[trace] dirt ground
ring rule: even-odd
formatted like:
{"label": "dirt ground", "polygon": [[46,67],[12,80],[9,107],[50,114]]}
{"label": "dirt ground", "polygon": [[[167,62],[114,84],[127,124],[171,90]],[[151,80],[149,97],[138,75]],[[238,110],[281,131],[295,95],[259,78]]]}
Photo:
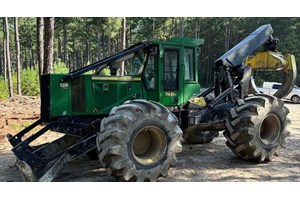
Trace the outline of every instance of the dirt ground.
{"label": "dirt ground", "polygon": [[[221,133],[212,143],[201,145],[184,145],[182,153],[178,154],[178,163],[176,167],[169,170],[169,177],[157,179],[161,182],[267,182],[300,182],[300,112],[298,112],[300,105],[292,104],[286,101],[286,105],[290,110],[289,116],[292,121],[290,128],[291,136],[286,139],[287,143],[286,148],[279,150],[279,156],[274,158],[272,162],[257,164],[247,162],[242,160],[237,157],[229,150],[225,144],[225,139]],[[0,102],[0,182],[20,182],[22,180],[15,166],[15,158],[12,152],[10,151],[11,147],[5,136],[8,132],[14,134],[21,130],[39,118],[39,99],[35,97],[17,97],[9,101]],[[85,156],[66,165],[64,169],[54,181],[57,182],[114,182],[117,180],[106,173],[105,169],[101,168],[99,160],[91,160],[86,156]],[[47,136],[40,140],[48,139]]]}

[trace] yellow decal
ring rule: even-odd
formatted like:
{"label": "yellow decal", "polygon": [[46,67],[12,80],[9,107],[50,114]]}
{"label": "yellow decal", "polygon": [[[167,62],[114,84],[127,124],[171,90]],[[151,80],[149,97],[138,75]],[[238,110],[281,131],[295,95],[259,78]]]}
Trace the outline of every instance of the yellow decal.
{"label": "yellow decal", "polygon": [[165,92],[165,96],[172,97],[177,96],[177,94],[173,92]]}
{"label": "yellow decal", "polygon": [[92,77],[92,80],[110,81],[141,81],[141,77],[137,77],[125,76],[121,76],[115,77],[117,76],[112,76],[110,77]]}

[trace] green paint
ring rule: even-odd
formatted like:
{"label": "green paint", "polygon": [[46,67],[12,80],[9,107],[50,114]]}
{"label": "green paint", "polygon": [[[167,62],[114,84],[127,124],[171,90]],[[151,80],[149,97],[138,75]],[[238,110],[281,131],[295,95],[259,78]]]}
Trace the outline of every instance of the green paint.
{"label": "green paint", "polygon": [[[153,41],[154,48],[151,55],[148,60],[142,73],[137,73],[136,69],[132,67],[128,70],[134,75],[121,77],[117,76],[105,76],[89,74],[82,75],[79,79],[61,83],[60,81],[66,74],[50,74],[50,118],[64,116],[85,115],[83,116],[98,115],[108,115],[111,109],[115,106],[121,105],[127,100],[140,99],[144,99],[156,101],[166,106],[179,106],[184,104],[190,99],[193,94],[200,92],[200,86],[198,82],[198,63],[197,50],[198,46],[204,43],[204,39],[186,38],[173,38],[166,41]],[[140,62],[134,56],[135,62]]]}

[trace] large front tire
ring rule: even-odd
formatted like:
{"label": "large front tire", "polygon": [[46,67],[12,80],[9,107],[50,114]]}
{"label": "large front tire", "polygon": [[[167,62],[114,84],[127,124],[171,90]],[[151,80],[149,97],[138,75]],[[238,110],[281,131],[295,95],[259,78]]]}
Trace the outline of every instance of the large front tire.
{"label": "large front tire", "polygon": [[289,110],[284,105],[283,101],[275,97],[262,94],[255,94],[255,95],[247,97],[243,100],[238,100],[238,105],[230,110],[228,119],[226,121],[226,129],[223,133],[227,140],[226,144],[231,150],[231,151],[244,160],[257,161],[255,162],[271,161],[273,156],[285,143],[285,138],[290,134],[287,130],[287,125],[291,122],[287,117]]}
{"label": "large front tire", "polygon": [[109,117],[104,119],[101,124],[101,131],[97,138],[97,142],[98,156],[102,164],[106,169],[108,173],[120,180],[131,181],[156,181],[158,177],[166,177],[168,174],[168,169],[176,164],[176,154],[183,150],[180,141],[182,136],[182,132],[178,125],[178,121],[174,114],[170,112],[167,108],[157,103],[143,100],[135,100],[126,102],[122,105],[111,110]]}

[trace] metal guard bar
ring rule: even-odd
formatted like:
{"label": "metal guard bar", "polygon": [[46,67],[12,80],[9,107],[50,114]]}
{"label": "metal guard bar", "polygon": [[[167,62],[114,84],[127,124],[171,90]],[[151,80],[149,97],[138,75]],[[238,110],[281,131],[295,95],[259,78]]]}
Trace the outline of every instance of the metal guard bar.
{"label": "metal guard bar", "polygon": [[148,41],[146,42],[138,43],[121,52],[118,53],[96,62],[82,68],[80,68],[71,72],[62,79],[61,82],[64,82],[75,78],[80,76],[82,74],[95,69],[104,65],[112,62],[116,60],[132,53],[134,53],[151,45],[153,43]]}
{"label": "metal guard bar", "polygon": [[[94,125],[100,123],[96,120],[90,124],[77,124],[66,122],[54,122],[50,123],[34,134],[22,141],[22,137],[31,130],[40,124],[43,120],[39,119],[31,125],[14,136],[8,134],[7,137],[13,148],[12,150],[17,158],[17,161],[16,165],[21,173],[22,177],[24,181],[49,181],[53,180],[66,162],[70,161],[83,154],[95,148],[96,144],[96,139],[94,139],[98,135],[93,133],[98,128]],[[63,136],[49,143],[47,143],[37,146],[29,146],[30,143],[51,129],[57,127],[71,127],[75,129]],[[95,130],[90,131],[91,127]]]}

